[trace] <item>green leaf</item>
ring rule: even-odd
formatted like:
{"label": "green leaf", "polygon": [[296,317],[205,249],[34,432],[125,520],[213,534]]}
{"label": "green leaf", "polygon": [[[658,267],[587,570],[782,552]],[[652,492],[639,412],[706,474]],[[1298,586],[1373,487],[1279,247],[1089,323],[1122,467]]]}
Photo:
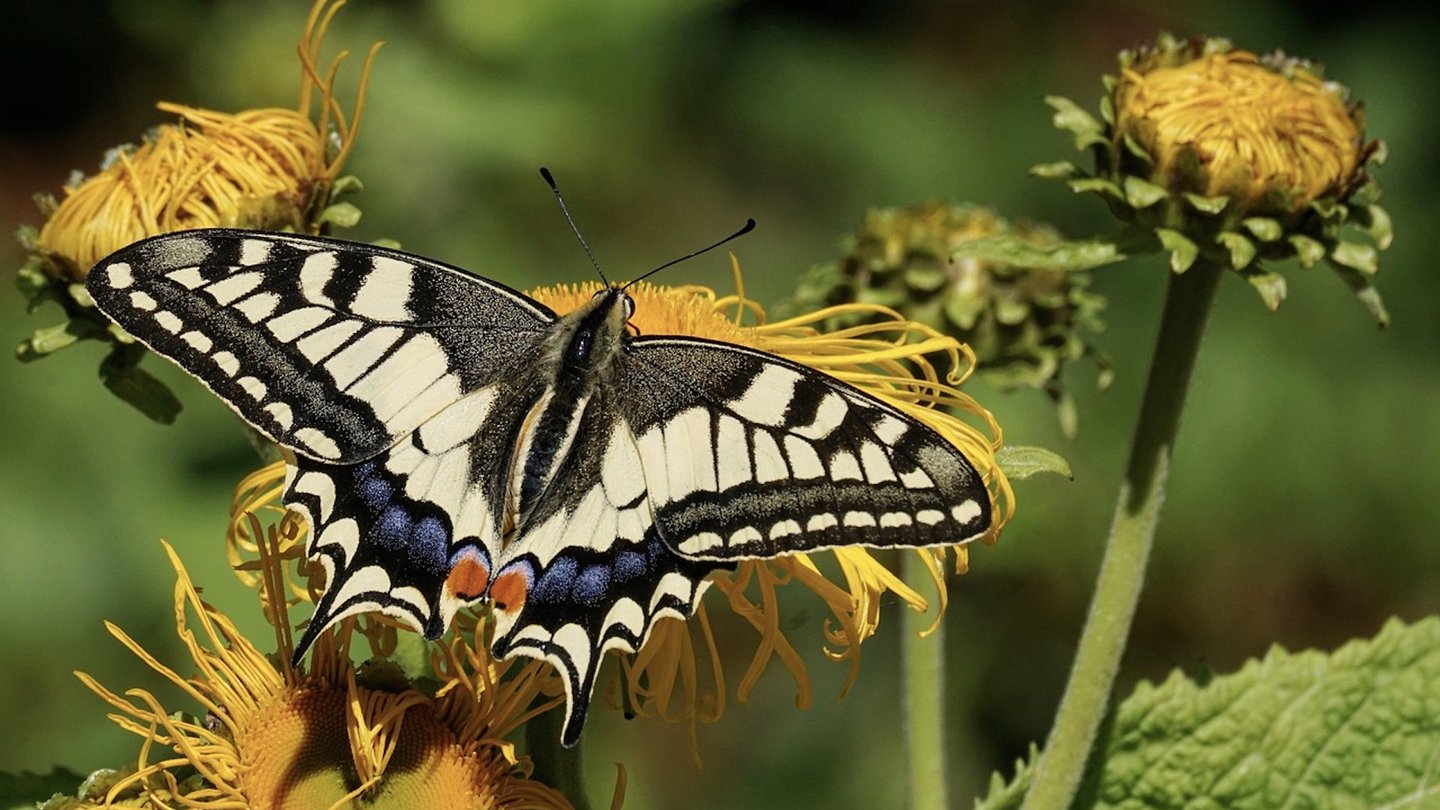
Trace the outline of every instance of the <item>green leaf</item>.
{"label": "green leaf", "polygon": [[1124,180],[1124,194],[1126,202],[1134,208],[1143,209],[1159,202],[1168,196],[1168,191],[1162,186],[1144,180],[1134,176],[1127,176]]}
{"label": "green leaf", "polygon": [[1268,309],[1272,311],[1277,310],[1287,294],[1287,283],[1283,276],[1275,272],[1257,270],[1245,274],[1247,281],[1256,289]]}
{"label": "green leaf", "polygon": [[1295,234],[1286,239],[1296,251],[1297,259],[1303,268],[1311,268],[1325,256],[1325,248],[1323,243],[1311,237]]}
{"label": "green leaf", "polygon": [[1376,319],[1378,326],[1383,328],[1387,327],[1390,321],[1390,316],[1379,294],[1378,290],[1374,288],[1368,276],[1348,267],[1334,264],[1334,268],[1343,281],[1350,287],[1357,297]]}
{"label": "green leaf", "polygon": [[336,179],[331,186],[330,191],[332,198],[341,195],[346,194],[357,193],[363,189],[363,184],[357,176],[353,175],[346,175]]}
{"label": "green leaf", "polygon": [[1057,111],[1052,120],[1056,127],[1071,132],[1075,137],[1076,149],[1083,150],[1096,143],[1104,143],[1103,125],[1089,113],[1074,102],[1066,98],[1058,96],[1047,96],[1044,101]]}
{"label": "green leaf", "polygon": [[1221,213],[1229,202],[1229,197],[1224,195],[1216,196],[1205,196],[1185,192],[1184,196],[1191,206],[1204,213],[1213,215]]}
{"label": "green leaf", "polygon": [[1175,230],[1164,228],[1156,228],[1154,232],[1160,241],[1163,247],[1171,253],[1170,260],[1171,270],[1176,273],[1182,273],[1189,269],[1198,256],[1199,252],[1197,245],[1183,234]]}
{"label": "green leaf", "polygon": [[359,208],[349,202],[341,202],[330,205],[323,210],[319,216],[320,222],[333,224],[337,226],[346,228],[353,227],[358,224],[361,218],[361,212]]}
{"label": "green leaf", "polygon": [[1331,261],[1367,274],[1373,275],[1378,272],[1378,253],[1373,246],[1350,242],[1341,241],[1335,246],[1330,255]]}
{"label": "green leaf", "polygon": [[1378,205],[1372,204],[1365,207],[1366,214],[1363,226],[1364,231],[1373,239],[1380,250],[1387,250],[1393,242],[1393,225],[1387,211]]}
{"label": "green leaf", "polygon": [[47,300],[58,300],[58,290],[52,279],[41,267],[41,260],[33,257],[17,271],[16,285],[26,302],[26,312],[33,313]]}
{"label": "green leaf", "polygon": [[1247,267],[1255,257],[1256,248],[1253,242],[1241,234],[1230,231],[1224,231],[1216,235],[1216,241],[1228,250],[1231,267],[1238,270]]}
{"label": "green leaf", "polygon": [[971,258],[1002,263],[1014,266],[1040,269],[1085,270],[1117,262],[1126,258],[1111,241],[1100,239],[1077,241],[1065,241],[1041,247],[1029,243],[1017,236],[1005,234],[966,240],[953,249],[950,255],[952,259]]}
{"label": "green leaf", "polygon": [[[1159,685],[1144,683],[1110,715],[1075,808],[1375,808],[1440,807],[1440,643],[1440,617],[1430,617],[1410,626],[1392,618],[1374,639],[1353,641],[1331,654],[1314,651],[1293,654],[1274,647],[1263,659],[1202,685],[1178,672]],[[1024,764],[1009,785],[992,784],[989,795],[976,804],[980,810],[1016,807],[1033,774],[1033,767]]]}
{"label": "green leaf", "polygon": [[107,389],[155,422],[167,425],[172,424],[183,406],[166,385],[136,365],[120,352],[114,352],[100,365],[100,376]]}
{"label": "green leaf", "polygon": [[83,779],[82,775],[56,765],[48,774],[38,774],[28,771],[23,771],[18,773],[0,772],[0,808],[33,807],[57,794],[73,795]]}
{"label": "green leaf", "polygon": [[1077,193],[1094,192],[1118,201],[1124,201],[1125,195],[1118,185],[1108,179],[1097,177],[1082,177],[1067,181],[1068,188]]}
{"label": "green leaf", "polygon": [[1056,452],[1037,446],[1023,446],[1005,445],[996,454],[996,461],[1010,480],[1023,480],[1039,473],[1053,473],[1073,480],[1073,473],[1067,460]]}
{"label": "green leaf", "polygon": [[1070,161],[1060,161],[1051,163],[1038,164],[1029,168],[1029,174],[1038,178],[1051,179],[1070,179],[1080,174],[1080,170]]}
{"label": "green leaf", "polygon": [[1243,220],[1241,224],[1258,239],[1265,242],[1272,242],[1281,238],[1284,234],[1282,225],[1276,219],[1267,217],[1250,217]]}
{"label": "green leaf", "polygon": [[104,330],[97,323],[74,319],[59,324],[35,330],[30,337],[21,343],[17,350],[17,358],[22,362],[31,362],[68,346],[83,338]]}

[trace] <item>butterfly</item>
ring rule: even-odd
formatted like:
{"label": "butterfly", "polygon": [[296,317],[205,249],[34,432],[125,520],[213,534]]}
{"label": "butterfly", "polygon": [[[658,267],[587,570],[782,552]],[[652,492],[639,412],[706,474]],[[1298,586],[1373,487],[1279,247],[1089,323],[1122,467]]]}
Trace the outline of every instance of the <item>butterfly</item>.
{"label": "butterfly", "polygon": [[403,620],[430,639],[440,638],[459,609],[488,601],[495,623],[490,649],[497,659],[525,656],[549,661],[563,676],[567,699],[562,743],[578,742],[601,659],[609,650],[638,651],[660,618],[689,619],[714,572],[751,559],[843,546],[916,547],[967,542],[989,530],[991,506],[981,476],[963,454],[925,425],[853,386],[794,362],[752,348],[688,336],[633,334],[626,328],[636,304],[623,285],[608,284],[581,308],[562,316],[520,292],[431,259],[382,247],[315,236],[205,228],[151,237],[121,249],[93,268],[86,285],[98,308],[135,338],[193,375],[263,435],[290,451],[282,500],[308,523],[307,553],[324,568],[328,581],[294,653],[297,662],[322,631],[346,616],[375,611]]}

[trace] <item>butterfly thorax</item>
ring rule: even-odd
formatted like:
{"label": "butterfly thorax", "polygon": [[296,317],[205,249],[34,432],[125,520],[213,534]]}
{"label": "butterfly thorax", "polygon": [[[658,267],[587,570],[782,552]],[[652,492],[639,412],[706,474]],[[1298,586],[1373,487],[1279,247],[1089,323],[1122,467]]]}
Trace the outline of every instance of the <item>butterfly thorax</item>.
{"label": "butterfly thorax", "polygon": [[598,386],[606,385],[611,376],[608,372],[623,348],[626,322],[633,311],[633,299],[618,287],[608,287],[595,295],[586,305],[562,318],[546,339],[542,361],[549,386],[529,412],[518,440],[513,458],[509,498],[515,527],[523,526],[541,501],[570,449],[587,405]]}

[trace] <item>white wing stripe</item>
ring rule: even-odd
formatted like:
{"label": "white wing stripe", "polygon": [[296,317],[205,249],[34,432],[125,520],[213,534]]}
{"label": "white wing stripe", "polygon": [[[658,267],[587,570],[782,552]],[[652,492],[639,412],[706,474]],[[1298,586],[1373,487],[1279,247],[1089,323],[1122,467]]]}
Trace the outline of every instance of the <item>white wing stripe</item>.
{"label": "white wing stripe", "polygon": [[338,264],[338,257],[334,251],[321,251],[306,257],[301,267],[300,276],[300,286],[302,294],[311,302],[327,308],[335,309],[334,303],[324,292],[324,287],[331,279]]}
{"label": "white wing stripe", "polygon": [[776,427],[782,425],[785,419],[788,404],[793,395],[796,386],[803,377],[797,372],[782,365],[765,365],[751,382],[742,397],[728,403],[728,407],[743,419],[755,424]]}
{"label": "white wing stripe", "polygon": [[364,375],[373,370],[390,348],[405,336],[405,331],[396,327],[381,326],[371,329],[363,334],[356,340],[337,352],[334,356],[325,361],[324,365],[339,389],[346,390]]}
{"label": "white wing stripe", "polygon": [[206,287],[204,291],[212,297],[219,306],[226,306],[255,290],[263,282],[263,276],[257,271],[234,273]]}
{"label": "white wing stripe", "polygon": [[361,284],[350,306],[351,310],[361,316],[383,321],[405,321],[412,317],[408,307],[414,281],[414,265],[390,257],[376,256],[371,259],[372,270]]}

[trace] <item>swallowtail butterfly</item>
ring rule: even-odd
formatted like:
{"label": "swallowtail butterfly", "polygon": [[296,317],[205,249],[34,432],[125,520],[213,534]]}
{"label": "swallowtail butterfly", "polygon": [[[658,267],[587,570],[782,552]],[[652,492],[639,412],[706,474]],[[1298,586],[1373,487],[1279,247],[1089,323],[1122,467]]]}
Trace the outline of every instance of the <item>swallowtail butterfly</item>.
{"label": "swallowtail butterfly", "polygon": [[431,639],[441,637],[458,608],[489,600],[495,620],[492,650],[497,659],[520,655],[547,660],[563,674],[568,697],[563,743],[577,742],[602,656],[609,650],[637,651],[661,617],[689,618],[707,585],[706,574],[747,559],[841,546],[914,547],[966,542],[990,528],[989,496],[973,464],[931,429],[852,386],[790,361],[742,346],[685,336],[631,335],[626,328],[635,303],[622,286],[611,284],[578,310],[562,316],[517,291],[427,258],[381,247],[302,235],[216,229],[153,236],[118,251],[91,270],[87,287],[99,308],[134,337],[196,377],[261,433],[293,452],[282,499],[312,527],[306,551],[327,571],[328,584],[296,649],[297,661],[322,630],[345,616],[373,610],[400,618]]}

